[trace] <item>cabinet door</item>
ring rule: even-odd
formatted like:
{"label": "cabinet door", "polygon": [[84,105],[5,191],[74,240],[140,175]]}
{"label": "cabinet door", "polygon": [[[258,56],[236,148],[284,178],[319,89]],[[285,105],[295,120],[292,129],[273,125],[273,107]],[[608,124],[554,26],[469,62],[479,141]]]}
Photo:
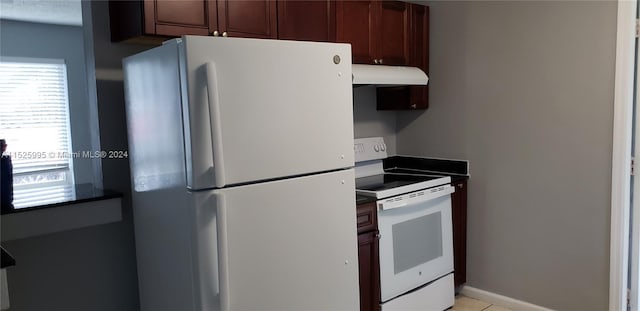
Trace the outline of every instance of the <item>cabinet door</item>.
{"label": "cabinet door", "polygon": [[[409,46],[410,44],[408,64],[419,68],[428,74],[429,64],[429,8],[425,6],[414,4],[410,4],[409,8],[410,16]],[[403,110],[428,109],[428,86],[401,86],[399,87],[386,87],[377,89],[377,110]]]}
{"label": "cabinet door", "polygon": [[316,41],[330,42],[335,41],[335,0],[315,1],[300,1],[278,0],[277,4],[278,22],[278,39],[293,40]]}
{"label": "cabinet door", "polygon": [[277,23],[276,0],[249,0],[245,1],[229,0],[217,0],[217,6],[218,30],[221,35],[226,35],[232,37],[263,38],[277,39]]}
{"label": "cabinet door", "polygon": [[463,180],[454,183],[456,190],[452,195],[452,208],[454,257],[454,283],[456,287],[466,282],[466,234],[467,212],[467,180]]}
{"label": "cabinet door", "polygon": [[336,4],[336,42],[349,43],[352,45],[352,63],[373,64],[376,56],[375,23],[376,6],[377,2],[373,1],[338,1]]}
{"label": "cabinet door", "polygon": [[193,35],[209,35],[211,22],[209,18],[209,6],[215,6],[214,2],[203,0],[170,1],[154,0],[144,0],[144,25],[145,33],[170,36]]}
{"label": "cabinet door", "polygon": [[[429,74],[429,9],[428,7],[415,4],[411,4],[411,29],[410,34],[411,52],[410,65],[417,67]],[[428,85],[426,86],[419,86],[411,87],[410,101],[408,108],[411,109],[428,109]]]}
{"label": "cabinet door", "polygon": [[379,8],[377,15],[377,30],[375,34],[378,45],[378,58],[380,64],[389,65],[405,65],[409,64],[410,52],[409,40],[410,24],[409,4],[404,2],[394,1],[383,1],[376,4]]}
{"label": "cabinet door", "polygon": [[377,231],[377,213],[375,201],[363,204],[357,205],[356,209],[357,215],[357,227],[358,233],[362,233],[370,231]]}
{"label": "cabinet door", "polygon": [[360,234],[358,236],[358,249],[359,271],[360,301],[360,311],[375,311],[379,310],[380,298],[379,262],[379,247],[377,235],[377,231]]}

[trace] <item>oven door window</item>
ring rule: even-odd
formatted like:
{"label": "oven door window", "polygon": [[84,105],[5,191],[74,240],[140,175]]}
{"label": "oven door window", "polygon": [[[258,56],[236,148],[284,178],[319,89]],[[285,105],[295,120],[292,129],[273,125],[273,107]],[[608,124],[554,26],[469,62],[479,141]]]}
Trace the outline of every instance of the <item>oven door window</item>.
{"label": "oven door window", "polygon": [[[394,274],[398,274],[407,270],[421,265],[427,263],[432,260],[442,257],[443,253],[442,244],[442,212],[437,212],[412,219],[392,225],[393,253]],[[416,243],[416,237],[420,237],[419,243]]]}
{"label": "oven door window", "polygon": [[448,194],[447,195],[426,201],[408,204],[404,206],[387,210],[378,210],[378,217],[380,236],[380,246],[379,251],[380,261],[381,297],[383,302],[421,286],[453,271],[453,256],[451,210],[451,200]]}

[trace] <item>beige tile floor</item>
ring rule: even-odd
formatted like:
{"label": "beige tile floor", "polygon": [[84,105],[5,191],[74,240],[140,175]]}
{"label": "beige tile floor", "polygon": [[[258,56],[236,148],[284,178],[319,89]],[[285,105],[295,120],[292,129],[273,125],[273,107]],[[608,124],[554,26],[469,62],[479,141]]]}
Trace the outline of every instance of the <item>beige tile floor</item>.
{"label": "beige tile floor", "polygon": [[464,296],[458,295],[456,297],[454,306],[450,311],[511,311],[511,310],[486,302]]}

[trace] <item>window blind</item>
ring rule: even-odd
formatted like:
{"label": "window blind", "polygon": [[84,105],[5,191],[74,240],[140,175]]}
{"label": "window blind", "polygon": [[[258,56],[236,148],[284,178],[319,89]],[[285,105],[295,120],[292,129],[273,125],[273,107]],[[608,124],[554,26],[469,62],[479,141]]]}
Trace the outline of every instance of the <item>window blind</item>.
{"label": "window blind", "polygon": [[8,145],[7,152],[12,158],[14,178],[14,204],[16,208],[38,204],[43,204],[70,199],[73,195],[73,183],[70,130],[66,66],[62,60],[31,59],[23,61],[7,61],[3,59],[0,63],[0,138],[4,138]]}

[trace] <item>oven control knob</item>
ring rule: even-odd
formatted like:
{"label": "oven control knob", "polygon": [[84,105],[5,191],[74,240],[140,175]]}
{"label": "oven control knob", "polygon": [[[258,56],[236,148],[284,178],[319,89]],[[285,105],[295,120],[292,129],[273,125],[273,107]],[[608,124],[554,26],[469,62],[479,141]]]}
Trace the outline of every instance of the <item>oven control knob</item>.
{"label": "oven control knob", "polygon": [[386,149],[386,144],[381,144],[381,149],[380,147],[381,151],[385,151]]}
{"label": "oven control knob", "polygon": [[379,145],[374,145],[374,150],[375,152],[379,152],[380,150],[380,149]]}

